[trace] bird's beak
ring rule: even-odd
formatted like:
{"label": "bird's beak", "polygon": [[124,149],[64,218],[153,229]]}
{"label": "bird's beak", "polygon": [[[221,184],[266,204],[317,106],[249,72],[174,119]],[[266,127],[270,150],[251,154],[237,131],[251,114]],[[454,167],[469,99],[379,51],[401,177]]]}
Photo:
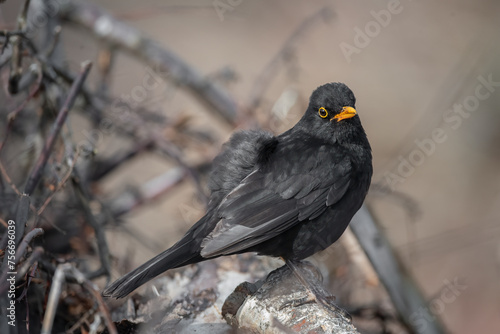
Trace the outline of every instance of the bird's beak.
{"label": "bird's beak", "polygon": [[357,113],[355,109],[351,107],[343,107],[342,110],[342,112],[336,115],[329,120],[332,121],[336,118],[337,122],[342,120],[354,117]]}

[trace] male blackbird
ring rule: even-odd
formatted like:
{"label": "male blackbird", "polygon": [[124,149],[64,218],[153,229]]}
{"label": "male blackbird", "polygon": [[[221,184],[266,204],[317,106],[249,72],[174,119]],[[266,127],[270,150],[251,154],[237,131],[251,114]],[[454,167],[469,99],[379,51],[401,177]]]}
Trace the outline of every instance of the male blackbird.
{"label": "male blackbird", "polygon": [[372,159],[370,146],[355,108],[355,96],[344,83],[329,83],[317,88],[311,95],[309,105],[304,115],[294,127],[278,136],[262,131],[243,131],[235,133],[214,161],[208,185],[211,193],[206,215],[190,228],[183,238],[170,248],[114,282],[104,290],[103,295],[121,298],[166,270],[226,255],[248,252],[284,258],[296,274],[298,269],[293,263],[326,248],[338,239],[362,204],[370,184],[372,173]]}

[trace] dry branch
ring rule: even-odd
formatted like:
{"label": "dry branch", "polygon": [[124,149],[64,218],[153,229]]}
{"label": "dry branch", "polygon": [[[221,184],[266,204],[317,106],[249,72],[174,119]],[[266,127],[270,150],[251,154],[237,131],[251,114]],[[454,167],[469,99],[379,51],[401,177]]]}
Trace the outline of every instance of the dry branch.
{"label": "dry branch", "polygon": [[31,254],[28,258],[17,271],[16,282],[17,283],[25,276],[29,269],[34,263],[38,261],[38,260],[44,253],[44,249],[41,247],[35,247],[35,248]]}
{"label": "dry branch", "polygon": [[[14,264],[14,266],[17,266],[24,255],[28,246],[35,237],[43,234],[43,230],[41,228],[37,228],[26,234],[21,243],[17,249]],[[8,272],[13,272],[16,270],[6,270],[8,269],[5,265],[2,273],[0,282],[0,295],[5,293],[7,289],[8,283],[6,279],[8,275]],[[8,257],[6,255],[5,259]]]}
{"label": "dry branch", "polygon": [[91,293],[98,305],[102,316],[103,316],[109,333],[114,334],[118,333],[114,324],[111,319],[111,317],[108,309],[100,294],[100,292],[96,285],[88,280],[82,273],[70,264],[63,264],[58,266],[54,275],[44,318],[42,326],[41,334],[48,334],[52,333],[52,328],[63,286],[66,274],[71,274],[76,279],[78,283],[82,285]]}
{"label": "dry branch", "polygon": [[[396,309],[407,328],[417,331],[416,325],[412,320],[413,316],[426,308],[427,304],[418,287],[409,274],[406,272],[394,253],[389,243],[381,231],[367,207],[363,206],[354,217],[350,227],[372,264],[380,279],[387,290]],[[438,318],[429,319],[426,333],[431,334],[441,334],[445,333],[443,326]]]}
{"label": "dry branch", "polygon": [[13,123],[17,115],[20,111],[24,109],[27,104],[35,95],[39,90],[42,80],[42,72],[40,66],[37,64],[33,64],[30,68],[31,72],[36,72],[37,78],[35,87],[31,91],[26,99],[13,111],[8,115],[8,123],[7,128],[5,131],[3,140],[0,143],[0,152],[1,152],[8,138],[8,136],[12,129]]}
{"label": "dry branch", "polygon": [[[9,79],[9,84],[8,89],[11,94],[18,94],[18,85],[22,72],[22,54],[20,46],[21,40],[20,35],[15,35],[11,38],[12,48],[12,56],[10,72]],[[17,19],[17,30],[22,31],[26,28],[27,20],[27,16],[30,3],[30,0],[25,0],[23,6],[19,15]]]}
{"label": "dry branch", "polygon": [[39,158],[31,172],[25,187],[24,194],[31,195],[39,181],[50,154],[55,143],[55,141],[62,127],[71,108],[72,108],[77,96],[91,68],[91,62],[86,62],[81,65],[83,66],[79,75],[72,85],[67,98],[58,114],[49,136],[46,142]]}
{"label": "dry branch", "polygon": [[181,168],[177,167],[169,170],[157,177],[141,186],[139,189],[130,190],[123,193],[112,201],[109,205],[110,210],[113,217],[117,218],[129,212],[146,203],[151,203],[160,196],[170,190],[176,185],[180,183],[188,174]]}
{"label": "dry branch", "polygon": [[321,20],[326,21],[334,15],[333,11],[329,7],[324,7],[305,19],[292,33],[283,44],[278,53],[267,63],[254,82],[250,95],[249,100],[246,105],[248,112],[252,112],[260,106],[264,94],[267,90],[272,80],[276,75],[280,67],[279,63],[289,58],[293,48],[304,34]]}
{"label": "dry branch", "polygon": [[89,278],[94,278],[105,274],[109,279],[110,269],[110,257],[109,250],[103,226],[104,224],[103,219],[94,214],[91,205],[92,198],[88,191],[81,182],[80,177],[76,174],[73,178],[73,183],[77,197],[82,207],[86,217],[86,219],[89,224],[94,230],[98,249],[99,257],[101,264],[101,268],[88,275]]}
{"label": "dry branch", "polygon": [[111,46],[126,52],[152,67],[157,73],[170,79],[178,85],[188,88],[198,100],[209,106],[210,110],[230,124],[234,124],[237,117],[237,106],[234,100],[223,90],[167,48],[146,37],[139,31],[114,18],[99,7],[85,2],[69,1],[59,10],[59,15],[64,19],[72,23],[79,25]]}
{"label": "dry branch", "polygon": [[[291,301],[308,297],[308,292],[291,270],[286,265],[270,273],[265,280],[253,284],[246,282],[239,285],[227,299],[222,309],[222,314],[229,323],[239,330],[247,330],[253,333],[269,334],[274,333],[331,333],[354,334],[358,333],[350,320],[328,309],[317,303],[309,303],[296,306],[282,307]],[[322,279],[321,274],[311,271],[311,264],[301,263],[302,271],[308,275],[307,280],[320,291],[328,295],[327,291],[322,286]]]}

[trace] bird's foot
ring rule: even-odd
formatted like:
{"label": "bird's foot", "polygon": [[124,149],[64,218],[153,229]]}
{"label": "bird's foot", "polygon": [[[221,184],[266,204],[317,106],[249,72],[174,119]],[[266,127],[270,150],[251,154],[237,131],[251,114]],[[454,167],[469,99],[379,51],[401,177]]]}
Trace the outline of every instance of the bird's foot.
{"label": "bird's foot", "polygon": [[295,306],[295,307],[309,303],[316,302],[321,305],[328,310],[346,319],[350,322],[352,322],[352,318],[348,312],[334,303],[336,297],[331,295],[326,295],[318,286],[312,283],[307,279],[302,270],[299,266],[295,261],[289,260],[285,260],[287,265],[306,289],[308,296],[298,299],[289,301],[283,304],[280,309],[289,306]]}
{"label": "bird's foot", "polygon": [[309,297],[311,296],[309,295],[306,297],[294,299],[289,300],[283,303],[279,308],[280,311],[286,308],[291,307],[298,307],[307,304],[315,302],[315,300]]}
{"label": "bird's foot", "polygon": [[311,289],[307,289],[307,296],[300,298],[294,299],[287,301],[280,306],[279,310],[289,307],[298,307],[306,304],[313,303],[317,303],[324,307],[328,310],[336,314],[341,317],[346,319],[350,322],[352,322],[352,318],[350,314],[345,310],[339,306],[334,303],[336,297],[331,295],[326,295],[318,291],[312,291]]}
{"label": "bird's foot", "polygon": [[333,312],[339,316],[344,318],[348,320],[350,322],[352,322],[352,318],[350,314],[345,310],[333,302],[336,300],[335,296],[329,296],[322,294],[316,295],[312,293],[315,297],[315,301],[317,302],[327,309]]}

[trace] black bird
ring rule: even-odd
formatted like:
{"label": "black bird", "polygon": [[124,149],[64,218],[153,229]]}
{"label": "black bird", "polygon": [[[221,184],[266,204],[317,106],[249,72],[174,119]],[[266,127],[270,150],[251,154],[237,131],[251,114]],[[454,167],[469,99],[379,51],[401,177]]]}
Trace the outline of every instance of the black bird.
{"label": "black bird", "polygon": [[297,267],[293,263],[328,247],[340,237],[362,204],[370,184],[372,173],[372,159],[370,146],[355,107],[355,96],[344,83],[329,83],[317,88],[311,95],[309,105],[304,115],[294,127],[278,136],[262,131],[243,131],[235,133],[214,161],[208,185],[211,193],[206,215],[190,228],[183,238],[170,248],[114,282],[104,290],[103,295],[119,298],[123,297],[151,279],[167,270],[226,255],[248,252],[283,258],[297,274]]}

